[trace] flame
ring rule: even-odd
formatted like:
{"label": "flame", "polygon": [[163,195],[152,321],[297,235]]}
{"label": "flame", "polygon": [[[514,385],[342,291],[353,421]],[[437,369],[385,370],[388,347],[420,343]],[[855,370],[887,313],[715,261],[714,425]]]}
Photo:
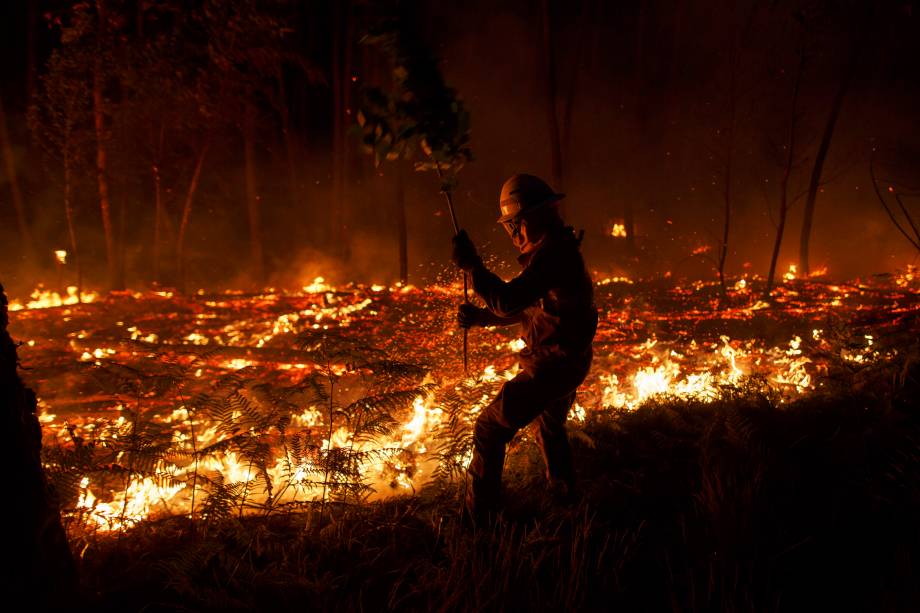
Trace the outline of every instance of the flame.
{"label": "flame", "polygon": [[[69,510],[100,531],[124,529],[150,516],[191,511],[190,480],[196,469],[213,482],[244,485],[256,504],[268,500],[266,477],[273,485],[272,504],[324,497],[317,455],[286,458],[272,434],[266,442],[272,447],[265,473],[259,473],[251,462],[231,452],[213,453],[189,464],[190,449],[204,449],[229,437],[205,412],[187,409],[188,400],[222,376],[248,367],[261,386],[306,384],[317,367],[295,349],[294,337],[307,330],[327,329],[375,346],[406,361],[444,364],[439,380],[426,379],[432,390],[392,409],[399,422],[386,435],[358,436],[324,406],[293,403],[284,418],[288,434],[303,432],[312,436],[314,455],[346,448],[359,452],[361,476],[380,497],[421,487],[437,468],[437,430],[455,421],[466,428],[493,399],[495,389],[520,372],[513,353],[523,349],[523,341],[493,330],[470,335],[472,366],[484,355],[495,356],[495,363],[481,364],[468,379],[459,372],[457,337],[445,336],[443,322],[454,311],[461,284],[426,287],[351,284],[337,288],[318,277],[298,291],[267,290],[255,296],[236,291],[174,295],[169,292],[132,292],[62,313],[42,312],[42,306],[54,306],[52,294],[40,289],[32,296],[48,303],[24,306],[16,324],[29,336],[30,355],[51,368],[66,369],[76,360],[99,364],[123,364],[144,373],[162,354],[185,364],[192,346],[206,346],[189,371],[191,389],[142,399],[154,422],[167,428],[178,451],[173,463],[163,461],[156,466],[157,479],[135,476],[117,483],[89,474]],[[715,283],[672,284],[669,288],[623,277],[606,277],[596,283],[601,315],[593,368],[570,412],[573,428],[608,409],[633,410],[653,398],[665,396],[709,402],[719,397],[724,387],[743,383],[748,376],[758,376],[785,400],[811,393],[829,345],[820,324],[828,308],[859,310],[861,294],[848,285],[811,284],[806,277],[792,288],[779,287],[776,298],[800,318],[806,337],[793,336],[775,348],[759,339],[697,334],[699,329],[733,329],[731,321],[777,318],[765,302],[754,302],[751,284],[759,279],[749,273],[727,285],[743,305],[717,310],[702,297],[715,295]],[[48,397],[40,399],[40,416],[47,445],[73,445],[73,435],[98,442],[126,423],[120,411],[135,400],[100,395],[85,405],[85,381],[77,374],[62,380],[61,388],[46,386]],[[876,338],[868,333],[859,344],[842,351],[841,359],[859,364],[881,359]],[[449,400],[459,389],[471,389],[469,405],[460,416],[446,412]],[[898,295],[917,287],[915,267],[891,279]],[[459,466],[470,462],[469,449],[451,451]],[[652,291],[666,292],[668,309],[657,308]],[[350,376],[353,367],[338,362],[331,367],[340,376]],[[157,345],[149,350],[124,339]],[[807,301],[798,293],[807,286],[812,293]]]}
{"label": "flame", "polygon": [[625,224],[621,223],[613,223],[610,233],[610,236],[617,238],[627,238],[627,233]]}
{"label": "flame", "polygon": [[54,252],[56,260],[59,264],[64,265],[67,263],[66,260],[68,254],[66,250],[55,250]]}
{"label": "flame", "polygon": [[77,286],[68,286],[66,289],[66,295],[62,297],[59,293],[39,287],[34,290],[30,296],[31,300],[27,301],[24,305],[17,300],[10,300],[9,307],[9,311],[16,311],[30,309],[39,309],[72,305],[80,303],[89,303],[94,302],[99,296],[94,292],[78,292]]}

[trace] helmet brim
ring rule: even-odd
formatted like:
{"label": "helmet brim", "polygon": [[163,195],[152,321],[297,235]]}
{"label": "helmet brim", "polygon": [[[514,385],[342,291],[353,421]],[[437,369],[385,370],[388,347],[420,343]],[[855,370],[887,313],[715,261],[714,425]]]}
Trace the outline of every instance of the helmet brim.
{"label": "helmet brim", "polygon": [[545,200],[535,205],[523,208],[516,212],[503,215],[497,219],[497,223],[501,224],[522,216],[550,204],[557,202],[565,197],[565,193],[556,193]]}

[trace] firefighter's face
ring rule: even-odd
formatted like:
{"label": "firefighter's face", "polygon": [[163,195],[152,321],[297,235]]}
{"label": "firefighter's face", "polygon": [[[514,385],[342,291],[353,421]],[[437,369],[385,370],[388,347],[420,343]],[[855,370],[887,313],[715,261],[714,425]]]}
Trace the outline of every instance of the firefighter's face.
{"label": "firefighter's face", "polygon": [[511,239],[514,245],[521,252],[525,251],[530,242],[528,238],[526,220],[517,218],[502,224]]}

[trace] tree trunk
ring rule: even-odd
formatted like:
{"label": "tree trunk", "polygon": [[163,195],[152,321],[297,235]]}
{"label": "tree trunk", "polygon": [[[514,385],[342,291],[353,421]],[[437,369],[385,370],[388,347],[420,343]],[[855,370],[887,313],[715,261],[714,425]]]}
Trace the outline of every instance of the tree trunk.
{"label": "tree trunk", "polygon": [[35,34],[37,29],[38,15],[37,0],[28,0],[27,11],[26,34],[27,38],[26,61],[26,92],[27,100],[31,101],[35,90],[36,78],[36,38]]}
{"label": "tree trunk", "polygon": [[63,166],[64,164],[64,202],[65,216],[69,238],[70,255],[77,274],[77,282],[76,284],[78,301],[82,301],[82,265],[79,252],[75,228],[75,216],[73,208],[72,195],[72,172],[69,148],[69,129],[65,136]]}
{"label": "tree trunk", "polygon": [[729,86],[728,90],[729,102],[728,120],[725,138],[726,145],[725,154],[724,182],[723,197],[724,206],[722,238],[719,246],[718,267],[718,274],[720,286],[720,294],[723,301],[727,296],[727,287],[725,272],[732,216],[732,187],[734,146],[737,98],[737,78],[738,48],[737,39],[732,31],[729,64]]}
{"label": "tree trunk", "polygon": [[[586,57],[588,50],[589,33],[592,29],[595,17],[597,0],[584,0],[580,3],[579,28],[578,40],[576,45],[574,65],[572,69],[563,107],[563,118],[561,130],[561,139],[560,156],[563,161],[569,160],[570,156],[573,128],[572,129],[576,93],[578,89],[579,74],[586,63]],[[565,172],[564,165],[561,172]],[[562,189],[561,183],[558,189]]]}
{"label": "tree trunk", "polygon": [[720,292],[723,299],[727,296],[727,286],[725,276],[725,265],[727,258],[728,244],[730,232],[732,211],[732,195],[731,191],[733,155],[733,143],[734,115],[732,111],[727,136],[728,142],[726,155],[724,193],[723,231],[719,249],[718,272],[720,287]]}
{"label": "tree trunk", "polygon": [[287,90],[285,85],[283,71],[279,69],[276,77],[280,99],[278,107],[283,137],[285,142],[288,182],[288,197],[292,213],[300,210],[301,203],[300,187],[298,183],[297,162],[299,158],[297,144],[293,134],[287,97]]}
{"label": "tree trunk", "polygon": [[863,35],[854,43],[839,85],[832,102],[831,108],[822,138],[816,156],[810,179],[806,201],[803,213],[803,222],[800,239],[799,263],[802,274],[808,275],[810,271],[809,250],[816,200],[824,165],[834,132],[836,123],[851,82],[857,61],[861,51]]}
{"label": "tree trunk", "polygon": [[155,212],[153,246],[153,276],[155,283],[161,283],[161,245],[162,239],[161,234],[161,230],[164,214],[162,199],[162,186],[160,170],[160,160],[162,156],[163,141],[165,134],[165,123],[161,122],[156,152],[156,158],[151,167],[154,184],[154,196]]}
{"label": "tree trunk", "polygon": [[254,135],[253,119],[249,118],[244,132],[244,171],[245,193],[249,221],[250,237],[250,256],[254,280],[259,284],[264,283],[265,273],[264,258],[261,231],[261,213],[260,198],[257,190],[256,179],[254,145],[253,141]]}
{"label": "tree trunk", "polygon": [[[203,163],[207,152],[208,146],[204,145],[199,153],[190,183],[187,191],[178,232],[176,247],[176,253],[179,281],[184,292],[186,289],[186,274],[187,270],[185,264],[184,244],[194,198],[198,188]],[[247,188],[247,199],[248,197],[248,186]],[[247,177],[247,186],[249,180]]]}
{"label": "tree trunk", "polygon": [[154,281],[158,283],[161,282],[161,253],[160,249],[161,241],[161,229],[163,213],[161,190],[161,180],[158,163],[154,162],[152,166],[152,172],[154,184],[154,195],[155,213],[154,226],[153,249],[153,271]]}
{"label": "tree trunk", "polygon": [[797,122],[797,108],[801,79],[804,71],[805,53],[804,49],[801,51],[793,88],[789,126],[788,152],[785,163],[781,183],[779,218],[777,228],[767,281],[765,295],[768,299],[773,289],[777,263],[782,242],[788,209],[788,186],[794,163]]}
{"label": "tree trunk", "polygon": [[4,547],[4,578],[10,588],[6,595],[7,601],[31,610],[61,610],[74,608],[77,591],[76,570],[61,522],[57,502],[45,476],[41,461],[41,428],[36,414],[37,402],[35,394],[22,383],[17,372],[18,360],[16,347],[7,330],[8,322],[7,300],[0,284],[0,412],[3,422],[0,428],[4,438],[1,445],[3,466],[8,468],[5,485],[8,491],[15,492],[15,502],[7,508],[8,539]]}
{"label": "tree trunk", "polygon": [[117,269],[117,258],[111,214],[109,187],[107,173],[107,160],[103,89],[104,85],[103,74],[102,43],[104,39],[106,27],[106,15],[105,4],[102,0],[98,0],[97,5],[98,20],[97,29],[97,47],[93,75],[93,110],[96,141],[96,169],[100,208],[105,240],[109,282],[111,286],[116,285]]}
{"label": "tree trunk", "polygon": [[406,162],[402,159],[397,159],[396,164],[396,215],[398,242],[399,258],[399,279],[404,285],[408,283],[408,262],[407,239],[407,221],[405,203],[405,166]]}
{"label": "tree trunk", "polygon": [[345,111],[344,100],[345,90],[343,75],[343,23],[347,9],[342,2],[336,2],[333,11],[332,60],[333,117],[332,152],[332,208],[330,219],[332,226],[330,234],[334,242],[333,249],[343,258],[347,250],[346,246],[345,181],[344,119]]}
{"label": "tree trunk", "polygon": [[0,98],[0,147],[3,155],[5,169],[10,186],[10,190],[16,214],[20,236],[21,254],[27,259],[35,259],[35,246],[30,227],[26,216],[24,203],[19,185],[14,153],[7,128],[7,122],[2,100]]}
{"label": "tree trunk", "polygon": [[561,140],[557,106],[557,91],[555,61],[555,56],[550,6],[549,0],[541,0],[542,50],[546,98],[546,108],[550,140],[551,164],[551,173],[554,189],[563,190],[563,165]]}
{"label": "tree trunk", "polygon": [[120,197],[118,213],[119,217],[119,225],[116,243],[117,250],[116,273],[115,281],[112,288],[121,292],[126,288],[126,249],[127,245],[126,234],[127,230],[126,223],[127,206],[128,196],[124,194]]}

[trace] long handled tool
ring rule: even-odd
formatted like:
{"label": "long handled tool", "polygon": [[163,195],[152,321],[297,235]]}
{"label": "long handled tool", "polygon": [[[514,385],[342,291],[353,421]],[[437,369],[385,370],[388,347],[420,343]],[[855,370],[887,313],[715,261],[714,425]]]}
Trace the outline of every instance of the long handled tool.
{"label": "long handled tool", "polygon": [[[449,188],[443,187],[441,192],[445,195],[455,235],[458,235],[460,230],[457,220],[452,200],[452,196]],[[465,375],[469,376],[468,363],[468,328],[463,328],[463,362]],[[468,285],[468,277],[465,271],[462,271],[463,279],[464,299],[465,303],[469,304]],[[439,179],[444,186],[443,174],[439,162],[436,161],[436,168]]]}

